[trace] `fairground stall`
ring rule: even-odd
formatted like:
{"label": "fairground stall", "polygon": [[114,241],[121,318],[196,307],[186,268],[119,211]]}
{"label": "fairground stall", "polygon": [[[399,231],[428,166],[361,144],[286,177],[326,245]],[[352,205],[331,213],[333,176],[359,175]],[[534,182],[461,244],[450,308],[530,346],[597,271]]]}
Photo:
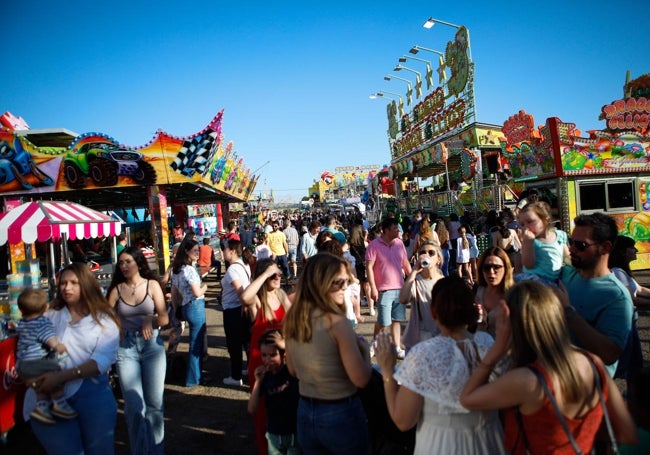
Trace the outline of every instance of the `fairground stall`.
{"label": "fairground stall", "polygon": [[[386,177],[396,183],[396,200],[384,199],[381,191],[377,193],[378,209],[383,212],[387,209],[385,203],[395,203],[400,211],[409,213],[416,209],[422,209],[444,215],[455,212],[462,216],[464,211],[481,210],[492,208],[500,209],[506,198],[513,199],[514,195],[499,180],[502,165],[500,145],[501,126],[477,122],[474,89],[474,68],[469,41],[469,33],[466,27],[443,23],[457,28],[454,40],[448,42],[444,53],[416,45],[409,52],[415,54],[422,50],[439,54],[439,86],[433,87],[432,69],[428,61],[404,55],[399,61],[406,62],[408,58],[427,62],[426,82],[429,92],[422,98],[422,79],[418,72],[399,64],[395,67],[395,71],[407,70],[416,73],[415,87],[417,98],[421,100],[413,106],[409,112],[405,112],[401,95],[391,101],[387,107],[388,132],[391,160],[387,175],[377,174],[378,179]],[[410,81],[404,78],[408,85],[407,106],[411,105],[412,89]],[[396,76],[385,76],[385,80],[402,79]],[[384,96],[389,92],[380,92],[375,95]],[[425,187],[421,183],[424,178],[428,182]],[[376,183],[375,188],[381,189],[382,185]]]}
{"label": "fairground stall", "polygon": [[[173,136],[161,130],[157,131],[151,141],[141,146],[128,146],[105,134],[99,133],[76,134],[64,129],[32,130],[23,120],[8,113],[1,117],[0,140],[0,195],[4,211],[29,200],[56,200],[73,202],[101,211],[143,210],[150,221],[149,239],[155,258],[152,265],[161,272],[169,263],[169,233],[168,218],[173,215],[177,223],[185,225],[188,215],[187,204],[214,204],[219,227],[223,225],[228,203],[247,201],[258,180],[233,149],[233,142],[225,143],[222,133],[222,110],[201,131],[186,137]],[[9,262],[6,258],[16,258],[28,249],[21,245],[10,245],[1,251],[3,267]],[[11,268],[0,272],[11,273]],[[108,261],[113,262],[115,258],[109,257]]]}
{"label": "fairground stall", "polygon": [[650,269],[650,202],[648,198],[650,183],[650,73],[631,81],[628,74],[624,90],[624,97],[602,107],[600,118],[606,120],[606,129],[589,131],[585,138],[574,123],[566,123],[556,117],[548,118],[544,126],[535,129],[533,116],[522,110],[504,122],[502,151],[514,180],[525,185],[525,190],[535,188],[540,198],[551,205],[555,217],[560,220],[562,228],[568,232],[572,229],[572,221],[578,214],[604,212],[616,220],[620,233],[635,239],[639,258],[630,265],[636,269]]}

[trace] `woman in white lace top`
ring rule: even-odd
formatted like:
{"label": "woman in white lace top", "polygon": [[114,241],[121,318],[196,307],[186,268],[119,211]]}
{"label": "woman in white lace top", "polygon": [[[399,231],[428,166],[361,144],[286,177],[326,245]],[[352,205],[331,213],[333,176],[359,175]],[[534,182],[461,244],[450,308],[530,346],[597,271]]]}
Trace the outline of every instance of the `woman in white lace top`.
{"label": "woman in white lace top", "polygon": [[395,347],[386,333],[379,334],[375,352],[384,380],[385,397],[390,415],[397,427],[404,431],[417,425],[415,454],[444,453],[497,454],[504,453],[502,428],[496,412],[469,411],[460,405],[459,396],[463,386],[494,341],[489,334],[482,332],[472,334],[466,330],[468,325],[476,321],[478,315],[473,303],[474,299],[472,292],[460,277],[453,276],[439,280],[433,288],[431,309],[434,320],[438,323],[440,334],[413,347],[393,376],[396,360]]}

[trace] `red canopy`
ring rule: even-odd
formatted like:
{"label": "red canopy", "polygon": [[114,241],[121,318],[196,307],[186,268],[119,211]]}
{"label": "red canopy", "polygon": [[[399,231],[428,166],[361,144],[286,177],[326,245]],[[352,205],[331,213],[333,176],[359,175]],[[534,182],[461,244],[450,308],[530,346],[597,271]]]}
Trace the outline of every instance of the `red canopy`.
{"label": "red canopy", "polygon": [[33,201],[21,205],[0,216],[0,246],[6,243],[15,244],[22,242],[31,243],[36,241],[59,240],[64,232],[70,240],[105,236],[119,235],[121,231],[121,222],[116,220],[105,214],[72,202],[50,201]]}

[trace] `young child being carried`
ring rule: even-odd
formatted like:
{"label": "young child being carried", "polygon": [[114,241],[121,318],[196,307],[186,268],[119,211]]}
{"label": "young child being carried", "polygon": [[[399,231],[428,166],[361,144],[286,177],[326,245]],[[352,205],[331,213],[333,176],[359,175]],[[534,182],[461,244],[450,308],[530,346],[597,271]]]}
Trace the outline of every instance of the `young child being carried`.
{"label": "young child being carried", "polygon": [[248,412],[254,415],[259,405],[262,396],[266,396],[268,453],[298,455],[302,453],[298,445],[296,433],[297,425],[297,412],[299,396],[298,379],[290,375],[285,362],[285,342],[280,330],[276,329],[267,330],[261,337],[259,343],[263,364],[255,370],[255,382],[248,405]]}
{"label": "young child being carried", "polygon": [[523,272],[515,277],[517,281],[526,280],[533,280],[540,281],[546,284],[557,285],[562,266],[565,261],[569,261],[568,239],[566,233],[551,226],[550,206],[544,202],[533,202],[525,206],[519,213],[519,223],[520,227],[519,234],[521,245],[521,259],[523,267]]}
{"label": "young child being carried", "polygon": [[63,397],[63,387],[58,388],[49,396],[38,391],[36,378],[49,371],[61,370],[59,360],[50,356],[51,350],[60,355],[66,353],[66,347],[58,341],[52,322],[43,315],[49,306],[45,291],[28,289],[20,294],[17,301],[22,317],[16,327],[18,338],[16,353],[18,374],[27,385],[36,389],[37,404],[30,416],[45,424],[54,424],[53,415],[65,419],[72,419],[77,417],[77,413],[67,402]]}

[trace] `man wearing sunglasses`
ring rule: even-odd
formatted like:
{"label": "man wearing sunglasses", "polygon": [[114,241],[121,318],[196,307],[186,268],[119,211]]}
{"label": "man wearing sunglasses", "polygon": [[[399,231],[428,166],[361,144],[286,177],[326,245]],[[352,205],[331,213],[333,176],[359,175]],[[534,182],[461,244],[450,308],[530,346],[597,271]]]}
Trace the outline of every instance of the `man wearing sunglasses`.
{"label": "man wearing sunglasses", "polygon": [[566,287],[569,299],[562,299],[566,318],[573,340],[577,345],[599,356],[607,366],[609,373],[613,377],[616,370],[616,366],[625,346],[631,328],[633,307],[629,292],[610,270],[608,266],[609,256],[617,237],[618,232],[615,220],[601,212],[588,215],[580,215],[574,219],[575,227],[569,241],[569,248],[572,267],[566,266],[562,269],[561,280]]}

